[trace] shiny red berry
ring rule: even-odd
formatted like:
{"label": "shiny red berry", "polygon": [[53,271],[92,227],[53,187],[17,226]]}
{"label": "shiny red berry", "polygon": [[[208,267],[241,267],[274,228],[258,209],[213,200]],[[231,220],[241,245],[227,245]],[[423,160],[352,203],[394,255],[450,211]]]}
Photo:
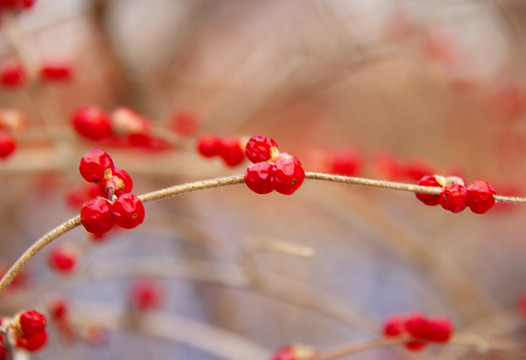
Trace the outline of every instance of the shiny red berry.
{"label": "shiny red berry", "polygon": [[65,274],[70,273],[74,270],[77,260],[77,256],[76,252],[72,249],[61,247],[55,247],[50,253],[48,259],[48,264],[50,267],[58,272]]}
{"label": "shiny red berry", "polygon": [[[416,193],[416,197],[425,204],[431,206],[440,205],[440,195],[425,194],[421,193]],[[437,187],[441,187],[441,184],[438,183],[437,179],[433,176],[426,175],[420,179],[416,184],[422,186]]]}
{"label": "shiny red berry", "polygon": [[110,156],[104,151],[99,149],[95,149],[90,151],[83,156],[80,163],[79,168],[80,174],[86,181],[91,182],[96,182],[101,180],[114,170],[114,165],[112,160]]}
{"label": "shiny red berry", "polygon": [[46,317],[42,314],[34,310],[26,311],[19,315],[18,321],[22,335],[25,337],[34,335],[38,333],[44,332],[46,327],[47,322]]}
{"label": "shiny red berry", "polygon": [[123,228],[128,229],[134,228],[143,223],[145,215],[145,211],[144,207],[142,203],[136,195],[129,193],[128,194],[124,194],[118,197],[116,201],[112,205],[112,210],[115,221],[117,225]]}
{"label": "shiny red berry", "polygon": [[460,212],[466,208],[467,204],[467,190],[463,185],[459,184],[452,183],[445,186],[440,195],[440,204],[443,208],[452,212],[456,213]]}
{"label": "shiny red berry", "polygon": [[224,161],[228,166],[233,167],[238,165],[242,163],[244,159],[244,150],[240,139],[236,138],[222,138],[221,143],[219,147],[219,152],[218,154]]}
{"label": "shiny red berry", "polygon": [[89,232],[96,235],[101,235],[111,230],[115,222],[111,204],[108,200],[99,198],[86,202],[81,210],[81,222],[85,229]]}
{"label": "shiny red berry", "polygon": [[114,194],[115,196],[119,196],[126,193],[130,193],[133,188],[133,182],[130,176],[127,172],[123,170],[118,168],[114,168],[112,177],[107,179],[105,178],[99,181],[98,185],[100,193],[107,198],[109,198],[110,194]]}
{"label": "shiny red berry", "polygon": [[256,163],[263,161],[269,161],[274,157],[278,155],[278,148],[277,144],[273,139],[260,135],[256,135],[249,139],[245,147],[245,155],[251,162]]}
{"label": "shiny red berry", "polygon": [[495,200],[493,197],[496,193],[495,189],[488,183],[483,181],[475,181],[467,187],[467,205],[473,213],[482,214],[486,212],[492,208],[495,204]]}
{"label": "shiny red berry", "polygon": [[286,153],[281,153],[279,159],[274,163],[269,172],[269,181],[273,189],[282,194],[289,195],[295,192],[300,187],[303,182],[305,177],[305,173],[299,160],[295,157]]}
{"label": "shiny red berry", "polygon": [[26,337],[17,337],[16,342],[17,346],[23,348],[28,351],[33,352],[37,351],[43,348],[47,341],[47,334],[45,331]]}
{"label": "shiny red berry", "polygon": [[450,320],[446,318],[436,318],[430,320],[428,325],[427,336],[427,340],[432,342],[441,343],[446,343],[450,338],[452,334],[453,330],[453,326]]}
{"label": "shiny red berry", "polygon": [[199,153],[203,156],[209,158],[218,155],[221,145],[221,140],[217,136],[210,134],[200,136],[197,142],[197,149]]}
{"label": "shiny red berry", "polygon": [[108,138],[112,135],[112,131],[110,121],[110,117],[102,110],[93,106],[85,106],[77,109],[72,116],[72,124],[77,133],[86,138],[92,140],[100,140]]}
{"label": "shiny red berry", "polygon": [[16,149],[16,142],[14,138],[8,132],[1,130],[0,131],[0,159],[5,159],[11,155]]}
{"label": "shiny red berry", "polygon": [[385,336],[394,337],[400,336],[405,330],[405,320],[403,317],[399,316],[392,316],[385,321],[383,325],[383,332]]}
{"label": "shiny red berry", "polygon": [[273,164],[266,162],[258,162],[260,163],[251,164],[247,169],[244,176],[246,185],[253,191],[258,194],[263,194],[270,193],[273,189],[269,181],[269,172],[273,165]]}

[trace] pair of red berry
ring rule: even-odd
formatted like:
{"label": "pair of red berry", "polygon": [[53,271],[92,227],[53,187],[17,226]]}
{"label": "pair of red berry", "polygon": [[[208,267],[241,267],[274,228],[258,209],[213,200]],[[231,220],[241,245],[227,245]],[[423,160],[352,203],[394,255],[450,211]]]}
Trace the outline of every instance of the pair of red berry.
{"label": "pair of red berry", "polygon": [[406,317],[400,316],[394,316],[386,320],[383,326],[383,332],[386,337],[398,337],[408,335],[413,339],[405,343],[406,348],[412,351],[422,350],[427,346],[429,342],[440,343],[448,343],[453,331],[453,326],[450,320],[446,318],[441,318],[429,319],[419,314],[414,314]]}
{"label": "pair of red berry", "polygon": [[299,160],[294,156],[285,152],[279,152],[277,144],[273,139],[264,136],[256,135],[249,139],[245,147],[245,155],[253,164],[248,167],[244,176],[246,185],[254,192],[260,194],[270,193],[274,190],[282,194],[289,195],[293,193],[300,187],[303,182],[305,177],[305,173]]}
{"label": "pair of red berry", "polygon": [[[40,82],[66,82],[71,80],[73,76],[73,71],[71,65],[65,61],[54,60],[43,62],[38,70],[38,74]],[[0,82],[4,87],[15,88],[26,85],[27,79],[25,69],[20,62],[13,60],[9,60],[0,67]]]}
{"label": "pair of red berry", "polygon": [[111,158],[104,150],[97,149],[89,152],[84,155],[80,163],[79,170],[82,176],[86,181],[93,182],[97,184],[101,193],[106,198],[99,198],[86,202],[81,210],[81,221],[86,230],[95,235],[101,235],[109,231],[115,224],[120,227],[128,229],[134,228],[142,223],[145,215],[144,206],[137,196],[131,193],[133,183],[130,176],[124,171],[115,167]]}
{"label": "pair of red berry", "polygon": [[440,205],[445,209],[455,213],[461,212],[468,206],[473,213],[480,214],[486,213],[494,206],[495,202],[494,196],[496,193],[495,189],[488,183],[483,181],[476,181],[466,187],[464,182],[461,178],[453,177],[446,178],[436,175],[431,176],[424,176],[416,183],[422,186],[439,187],[443,187],[442,191],[439,195],[416,193],[417,198],[425,204],[431,206]]}
{"label": "pair of red berry", "polygon": [[34,310],[32,310],[23,312],[17,316],[16,320],[9,325],[14,329],[16,344],[17,346],[31,352],[38,351],[44,347],[47,341],[47,334],[46,329],[47,321],[44,315]]}
{"label": "pair of red berry", "polygon": [[234,167],[242,163],[244,159],[245,154],[242,139],[235,137],[221,137],[211,134],[206,134],[198,138],[197,145],[197,150],[203,157],[210,158],[218,156],[224,161],[227,166]]}

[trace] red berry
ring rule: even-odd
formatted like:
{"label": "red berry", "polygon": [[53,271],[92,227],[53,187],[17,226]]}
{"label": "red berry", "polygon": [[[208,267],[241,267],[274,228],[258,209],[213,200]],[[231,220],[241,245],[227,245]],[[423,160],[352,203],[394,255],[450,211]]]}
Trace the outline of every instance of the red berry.
{"label": "red berry", "polygon": [[244,159],[244,150],[241,143],[240,139],[236,138],[221,138],[221,144],[219,148],[219,155],[224,161],[228,166],[233,167],[238,165],[242,163]]}
{"label": "red berry", "polygon": [[72,71],[70,63],[56,61],[50,62],[48,61],[41,65],[39,72],[40,78],[41,80],[54,81],[67,81],[71,80],[72,76]]}
{"label": "red berry", "polygon": [[8,132],[1,130],[0,131],[0,159],[5,159],[11,155],[16,149],[16,144],[15,140]]}
{"label": "red berry", "polygon": [[0,69],[0,81],[4,86],[11,87],[18,87],[24,85],[26,81],[25,71],[21,64],[15,61],[10,61],[2,65]]}
{"label": "red berry", "polygon": [[263,194],[270,193],[273,189],[268,179],[270,169],[272,168],[273,164],[266,162],[258,162],[260,163],[251,164],[247,169],[244,177],[246,185],[253,191],[258,194]]}
{"label": "red berry", "polygon": [[426,341],[414,340],[413,341],[409,341],[405,343],[405,346],[408,350],[413,351],[420,351],[424,349],[428,344]]}
{"label": "red berry", "polygon": [[218,155],[221,145],[221,140],[215,135],[208,134],[201,136],[198,140],[197,149],[199,153],[203,156],[209,158]]}
{"label": "red berry", "polygon": [[427,339],[429,328],[429,323],[428,319],[423,316],[419,314],[415,314],[408,317],[405,323],[405,327],[408,333],[412,336],[417,339]]}
{"label": "red berry", "polygon": [[453,326],[450,320],[446,318],[436,318],[429,321],[428,328],[427,340],[430,341],[440,343],[446,343],[450,338],[452,334],[453,330]]}
{"label": "red berry", "polygon": [[355,149],[351,148],[347,148],[334,151],[329,161],[329,172],[339,175],[348,176],[356,176],[360,171],[362,164],[361,158],[359,154]]}
{"label": "red berry", "polygon": [[388,318],[384,323],[383,328],[383,332],[385,336],[393,337],[400,336],[405,330],[405,320],[403,317],[399,316],[395,316]]}
{"label": "red berry", "polygon": [[99,198],[87,202],[81,209],[81,222],[85,229],[89,232],[96,235],[101,235],[111,230],[115,222],[111,204],[108,200]]}
{"label": "red berry", "polygon": [[26,337],[32,336],[38,333],[44,332],[46,327],[47,322],[46,317],[42,314],[34,310],[26,311],[19,315],[18,321],[20,326],[20,330],[23,336]]}
{"label": "red berry", "polygon": [[269,172],[269,181],[273,189],[282,194],[290,195],[296,191],[304,181],[305,173],[299,160],[295,157],[286,153],[281,153],[279,159],[274,163]]}
{"label": "red berry", "polygon": [[27,351],[34,352],[39,350],[43,348],[47,341],[47,334],[45,331],[26,337],[19,337],[15,340],[17,341],[17,346],[26,349]]}
{"label": "red berry", "polygon": [[315,349],[309,346],[301,344],[294,344],[285,346],[278,350],[274,355],[271,360],[314,360],[318,359],[318,355]]}
{"label": "red berry", "polygon": [[[434,206],[440,204],[440,195],[425,194],[421,193],[416,193],[416,197],[425,204],[430,206]],[[416,184],[422,186],[437,187],[442,187],[434,176],[430,176],[428,175],[421,178]]]}
{"label": "red berry", "polygon": [[495,203],[495,199],[493,197],[496,193],[495,189],[488,183],[483,181],[475,181],[467,187],[467,205],[473,213],[479,214],[483,214],[493,207]]}
{"label": "red berry", "polygon": [[445,186],[440,195],[440,204],[444,209],[457,213],[465,209],[467,205],[467,192],[466,188],[462,185],[453,183]]}
{"label": "red berry", "polygon": [[108,179],[104,179],[99,182],[98,185],[100,193],[107,198],[109,198],[110,194],[114,194],[115,196],[119,196],[125,193],[130,193],[133,188],[133,182],[129,174],[123,170],[118,168],[114,168],[112,177]]}
{"label": "red berry", "polygon": [[124,194],[117,198],[117,199],[112,206],[112,210],[115,221],[117,225],[123,228],[129,229],[134,228],[143,223],[145,215],[144,207],[142,203],[136,195],[129,193],[128,194]]}
{"label": "red berry", "polygon": [[64,274],[69,273],[73,270],[76,264],[77,256],[76,252],[71,249],[67,248],[59,247],[55,247],[50,253],[48,259],[48,263],[51,268],[59,272]]}
{"label": "red berry", "polygon": [[150,281],[143,280],[145,281],[139,281],[134,283],[131,288],[129,294],[129,299],[134,308],[141,311],[145,311],[157,309],[161,306],[163,298],[162,292],[160,288],[157,284]]}
{"label": "red berry", "polygon": [[277,144],[273,139],[260,135],[256,135],[249,139],[245,147],[245,155],[251,162],[256,163],[263,161],[267,161],[271,160],[278,155],[278,148]]}
{"label": "red berry", "polygon": [[109,116],[102,110],[93,106],[85,106],[77,109],[72,116],[72,123],[75,130],[82,136],[91,140],[99,140],[109,138],[112,134]]}
{"label": "red berry", "polygon": [[91,182],[95,182],[99,181],[103,179],[110,173],[114,170],[114,165],[112,160],[110,156],[104,151],[99,149],[95,149],[90,151],[83,156],[80,163],[79,168],[80,174],[86,181]]}

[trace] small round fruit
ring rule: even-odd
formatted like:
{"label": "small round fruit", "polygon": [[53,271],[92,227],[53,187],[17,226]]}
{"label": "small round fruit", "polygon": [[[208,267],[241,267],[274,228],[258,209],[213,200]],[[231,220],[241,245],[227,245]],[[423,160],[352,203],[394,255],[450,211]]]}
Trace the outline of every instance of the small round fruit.
{"label": "small round fruit", "polygon": [[271,160],[273,156],[277,155],[278,151],[278,147],[276,142],[271,138],[259,135],[255,135],[247,141],[245,148],[245,154],[248,160],[254,163]]}
{"label": "small round fruit", "polygon": [[496,193],[495,189],[488,183],[483,181],[475,181],[467,187],[467,205],[473,213],[480,214],[486,213],[488,211],[495,205],[495,200],[493,197]]}
{"label": "small round fruit", "polygon": [[87,231],[95,235],[101,235],[111,230],[115,222],[111,204],[108,200],[99,198],[97,199],[91,200],[84,204],[81,210],[81,223]]}
{"label": "small round fruit", "polygon": [[128,229],[134,228],[143,223],[145,215],[145,211],[144,207],[142,203],[136,195],[129,193],[128,194],[124,194],[118,197],[116,201],[112,204],[112,208],[113,216],[117,225],[123,228]]}
{"label": "small round fruit", "polygon": [[274,163],[269,172],[269,181],[273,189],[282,194],[288,195],[292,194],[300,187],[303,182],[305,177],[305,173],[299,160],[295,157],[286,153],[281,153],[279,159]]}
{"label": "small round fruit", "polygon": [[452,212],[456,213],[460,212],[466,208],[467,204],[467,191],[465,187],[459,184],[449,184],[445,186],[440,195],[440,204],[443,208]]}
{"label": "small round fruit", "polygon": [[112,160],[110,156],[104,151],[100,149],[96,149],[90,151],[83,156],[80,163],[79,167],[79,171],[81,175],[86,181],[91,182],[96,182],[101,180],[106,177],[109,171],[114,171],[114,165]]}
{"label": "small round fruit", "polygon": [[31,311],[26,311],[20,314],[18,320],[20,326],[20,330],[24,337],[34,335],[38,333],[44,332],[46,327],[47,322],[46,317],[42,314],[34,310],[29,310]]}
{"label": "small round fruit", "polygon": [[92,140],[100,140],[111,137],[112,133],[110,118],[103,110],[93,106],[84,106],[77,109],[72,116],[72,124],[77,133],[86,138]]}
{"label": "small round fruit", "polygon": [[[440,195],[427,194],[421,193],[416,193],[416,197],[422,202],[427,205],[431,206],[440,205]],[[440,183],[437,180],[435,176],[430,176],[428,175],[421,178],[416,184],[422,186],[435,187],[441,187]]]}
{"label": "small round fruit", "polygon": [[244,176],[246,185],[253,191],[258,194],[266,194],[272,192],[273,189],[271,185],[268,180],[269,172],[273,165],[267,162],[258,162],[260,163],[251,164],[247,169]]}

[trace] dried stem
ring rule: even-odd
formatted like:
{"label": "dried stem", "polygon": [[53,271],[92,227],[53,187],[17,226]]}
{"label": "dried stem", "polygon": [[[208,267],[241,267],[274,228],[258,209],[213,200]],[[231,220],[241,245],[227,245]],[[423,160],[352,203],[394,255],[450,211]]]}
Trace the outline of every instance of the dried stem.
{"label": "dried stem", "polygon": [[[76,216],[60,225],[35,242],[30,248],[23,253],[3,277],[0,281],[0,297],[23,268],[39,251],[58,237],[81,224],[80,216]],[[354,177],[350,177],[311,172],[306,172],[306,179],[315,180],[322,180],[340,183],[369,186],[388,189],[414,192],[430,194],[439,194],[443,189],[439,187],[429,187],[403,183]],[[244,175],[234,175],[182,184],[140,195],[139,198],[142,202],[146,202],[173,197],[179,194],[200,190],[244,183]],[[514,203],[526,203],[526,198],[510,197],[495,195],[494,198],[498,201]]]}

